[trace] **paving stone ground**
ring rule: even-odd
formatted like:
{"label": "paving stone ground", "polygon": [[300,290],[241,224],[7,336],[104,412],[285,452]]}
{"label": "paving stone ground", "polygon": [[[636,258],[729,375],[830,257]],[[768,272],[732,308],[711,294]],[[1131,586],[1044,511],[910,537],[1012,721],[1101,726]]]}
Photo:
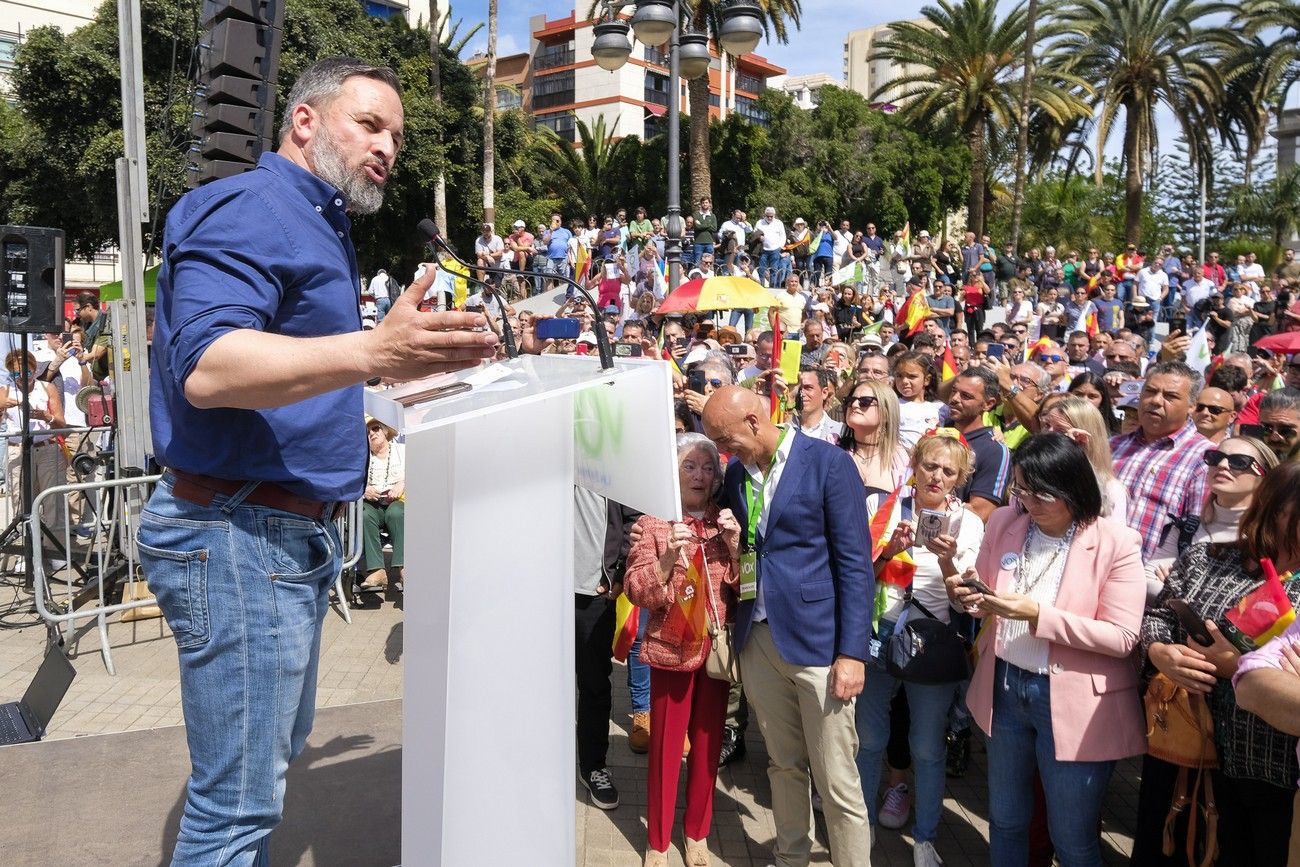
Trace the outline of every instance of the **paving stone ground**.
{"label": "paving stone ground", "polygon": [[[162,620],[111,624],[109,632],[118,675],[108,676],[99,653],[97,632],[90,626],[80,629],[80,639],[69,646],[78,675],[51,726],[50,739],[154,728],[182,723],[175,647]],[[352,625],[345,624],[336,608],[326,618],[319,674],[318,707],[326,707],[402,696],[402,613],[397,593],[381,602],[373,596],[363,609],[354,609]],[[578,862],[583,867],[632,867],[641,863],[645,843],[646,757],[633,754],[626,745],[631,715],[624,667],[616,666],[613,674],[615,709],[610,729],[609,764],[623,798],[620,808],[609,813],[590,807],[585,790],[576,781]],[[748,735],[748,758],[720,771],[710,846],[716,866],[744,867],[769,864],[774,836],[762,743],[755,724]],[[977,748],[968,776],[949,782],[937,848],[949,867],[987,864],[987,808],[983,752]],[[0,630],[0,702],[21,696],[39,664],[45,649],[45,628],[35,625],[22,629]],[[1103,850],[1107,864],[1127,863],[1137,799],[1137,762],[1123,763],[1112,784],[1105,814]],[[877,865],[911,865],[910,836],[881,829],[872,861]],[[813,862],[829,863],[824,826],[820,824]],[[22,591],[0,585],[0,609]],[[679,838],[670,853],[670,864],[682,865]],[[526,713],[521,712],[520,725],[527,725]],[[42,832],[32,828],[33,841]]]}

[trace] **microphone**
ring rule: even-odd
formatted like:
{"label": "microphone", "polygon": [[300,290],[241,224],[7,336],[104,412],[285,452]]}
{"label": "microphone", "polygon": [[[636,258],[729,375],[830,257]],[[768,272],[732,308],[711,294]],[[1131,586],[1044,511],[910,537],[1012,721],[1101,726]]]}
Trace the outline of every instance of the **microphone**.
{"label": "microphone", "polygon": [[[441,248],[455,261],[473,270],[471,266],[459,258],[451,249],[432,220],[426,218],[417,225],[420,231],[429,238],[432,243]],[[519,354],[514,337],[513,329],[509,322],[506,302],[503,296],[500,300],[501,310],[501,321],[503,343],[509,358],[517,358]],[[486,286],[487,284],[470,276],[468,280],[481,286]],[[484,311],[485,317],[488,313],[485,305]]]}
{"label": "microphone", "polygon": [[[419,231],[453,260],[469,269],[509,276],[514,275],[525,275],[558,280],[577,289],[585,298],[595,313],[594,331],[602,369],[614,369],[614,364],[612,350],[600,310],[595,299],[587,288],[576,281],[563,275],[540,272],[532,270],[515,270],[473,265],[461,259],[451,248],[434,222],[427,218],[420,221],[418,225]],[[517,357],[514,347],[513,335],[510,331],[508,323],[503,322],[503,333],[508,353],[513,357]]]}

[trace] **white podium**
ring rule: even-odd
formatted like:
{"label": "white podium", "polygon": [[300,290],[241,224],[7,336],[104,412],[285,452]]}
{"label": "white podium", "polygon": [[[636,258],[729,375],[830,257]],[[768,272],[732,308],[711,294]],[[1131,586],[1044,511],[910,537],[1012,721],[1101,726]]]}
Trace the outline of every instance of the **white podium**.
{"label": "white podium", "polygon": [[680,518],[669,368],[659,361],[620,360],[615,369],[602,371],[594,357],[527,356],[446,378],[471,383],[471,391],[421,402],[409,400],[429,382],[366,394],[366,412],[405,434],[407,468],[405,578],[402,851],[404,867],[525,864],[570,867],[576,860],[574,615],[573,598],[573,490],[575,483],[646,513]]}

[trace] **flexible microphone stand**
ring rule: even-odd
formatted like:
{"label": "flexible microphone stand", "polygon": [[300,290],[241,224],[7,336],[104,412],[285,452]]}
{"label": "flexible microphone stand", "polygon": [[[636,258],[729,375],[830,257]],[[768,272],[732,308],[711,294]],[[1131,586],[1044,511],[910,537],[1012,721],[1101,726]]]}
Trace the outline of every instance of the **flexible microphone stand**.
{"label": "flexible microphone stand", "polygon": [[[614,363],[612,350],[604,324],[600,319],[600,312],[596,300],[587,288],[571,278],[561,275],[529,270],[518,270],[472,265],[459,257],[445,240],[435,223],[429,219],[424,219],[417,225],[421,232],[454,261],[472,271],[476,270],[505,276],[522,275],[553,279],[563,282],[577,289],[586,299],[597,317],[594,329],[602,369],[614,369]],[[514,349],[514,339],[507,318],[503,316],[503,339],[510,357],[517,357],[517,353]]]}

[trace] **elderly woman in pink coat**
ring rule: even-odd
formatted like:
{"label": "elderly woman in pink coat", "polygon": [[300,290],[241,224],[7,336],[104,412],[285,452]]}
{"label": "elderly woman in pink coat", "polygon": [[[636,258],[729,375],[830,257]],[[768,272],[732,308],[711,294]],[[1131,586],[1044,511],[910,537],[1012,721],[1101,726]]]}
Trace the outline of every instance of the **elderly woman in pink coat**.
{"label": "elderly woman in pink coat", "polygon": [[1098,818],[1116,760],[1146,752],[1145,728],[1134,659],[1146,597],[1139,536],[1133,529],[1099,519],[1103,499],[1085,452],[1059,432],[1032,436],[1014,454],[1014,506],[997,510],[990,518],[975,568],[945,578],[952,604],[986,620],[976,646],[979,658],[966,698],[973,718],[988,736],[988,759],[991,863],[996,867],[1023,866],[1028,860],[1029,828],[1034,810],[1034,775],[1039,772],[1046,796],[1048,828],[1062,867],[1101,865]]}

